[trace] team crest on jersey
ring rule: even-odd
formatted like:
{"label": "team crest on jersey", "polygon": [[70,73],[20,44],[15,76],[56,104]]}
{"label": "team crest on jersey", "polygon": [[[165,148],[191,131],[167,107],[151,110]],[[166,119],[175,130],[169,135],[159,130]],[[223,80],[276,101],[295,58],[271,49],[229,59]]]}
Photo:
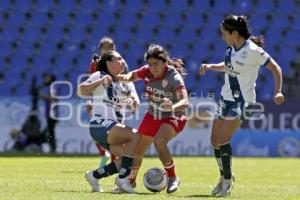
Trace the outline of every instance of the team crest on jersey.
{"label": "team crest on jersey", "polygon": [[247,52],[245,51],[241,53],[241,58],[245,59],[247,56]]}
{"label": "team crest on jersey", "polygon": [[168,81],[166,80],[162,80],[162,87],[164,88],[168,85]]}

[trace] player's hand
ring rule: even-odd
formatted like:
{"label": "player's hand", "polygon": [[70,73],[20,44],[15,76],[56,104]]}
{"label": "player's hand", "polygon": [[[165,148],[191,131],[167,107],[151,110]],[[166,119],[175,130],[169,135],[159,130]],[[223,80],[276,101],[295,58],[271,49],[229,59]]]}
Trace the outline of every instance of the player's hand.
{"label": "player's hand", "polygon": [[172,111],[173,109],[173,103],[170,99],[166,98],[164,98],[162,104],[161,103],[161,108],[165,111]]}
{"label": "player's hand", "polygon": [[274,95],[273,100],[275,103],[275,104],[279,105],[283,103],[284,101],[284,95],[280,92],[278,92]]}
{"label": "player's hand", "polygon": [[199,71],[200,75],[205,75],[206,71],[210,69],[212,67],[208,64],[201,64],[200,69],[199,67]]}
{"label": "player's hand", "polygon": [[104,86],[106,86],[110,85],[113,81],[112,77],[108,75],[104,75],[102,78],[102,82]]}
{"label": "player's hand", "polygon": [[116,79],[121,82],[128,82],[128,78],[127,74],[118,74],[117,76],[116,74]]}

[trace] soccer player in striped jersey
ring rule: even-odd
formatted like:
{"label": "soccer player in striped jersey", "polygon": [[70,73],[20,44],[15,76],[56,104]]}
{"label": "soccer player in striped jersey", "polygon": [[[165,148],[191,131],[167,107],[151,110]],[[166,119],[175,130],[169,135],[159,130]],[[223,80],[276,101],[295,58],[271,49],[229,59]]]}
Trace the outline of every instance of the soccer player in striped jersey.
{"label": "soccer player in striped jersey", "polygon": [[225,61],[217,64],[202,64],[200,68],[200,74],[204,75],[206,71],[210,70],[214,71],[225,72],[225,81],[221,93],[221,98],[217,115],[213,122],[211,140],[214,149],[214,153],[218,164],[221,176],[218,183],[212,191],[212,195],[225,196],[229,196],[232,189],[232,176],[231,167],[232,151],[230,143],[231,138],[234,133],[240,126],[242,121],[246,116],[246,108],[251,104],[256,102],[255,86],[260,66],[267,67],[272,73],[274,78],[275,86],[273,101],[278,105],[284,103],[284,97],[281,91],[282,87],[282,72],[280,67],[270,55],[262,49],[263,43],[263,38],[252,36],[249,30],[247,19],[245,16],[230,15],[225,18],[220,25],[222,36],[228,46],[225,51]]}
{"label": "soccer player in striped jersey", "polygon": [[167,51],[159,45],[150,45],[145,55],[146,65],[125,75],[118,75],[118,79],[122,81],[131,81],[144,80],[149,105],[146,113],[138,129],[140,136],[136,152],[137,158],[133,167],[135,167],[135,173],[131,173],[131,182],[134,183],[139,167],[141,164],[144,153],[153,141],[159,157],[167,173],[168,179],[167,193],[172,193],[176,191],[180,183],[180,179],[175,175],[175,166],[170,152],[167,145],[170,140],[177,136],[183,129],[186,122],[186,118],[184,110],[188,105],[188,96],[182,76],[186,75],[183,66],[183,62],[179,59],[170,59]]}
{"label": "soccer player in striped jersey", "polygon": [[118,186],[124,191],[128,193],[134,193],[134,190],[129,181],[128,176],[130,172],[135,152],[136,145],[138,140],[137,131],[124,125],[126,105],[129,105],[134,111],[139,104],[139,99],[134,86],[133,83],[122,83],[116,80],[116,76],[124,71],[124,60],[118,52],[114,51],[110,51],[102,55],[101,58],[97,60],[97,72],[93,73],[89,78],[78,86],[77,92],[80,97],[85,97],[92,93],[93,95],[92,116],[90,122],[90,132],[91,136],[94,140],[119,158],[111,163],[97,169],[86,172],[85,176],[92,188],[92,191],[97,192],[103,191],[98,181],[100,179],[114,174],[120,172],[116,180]]}

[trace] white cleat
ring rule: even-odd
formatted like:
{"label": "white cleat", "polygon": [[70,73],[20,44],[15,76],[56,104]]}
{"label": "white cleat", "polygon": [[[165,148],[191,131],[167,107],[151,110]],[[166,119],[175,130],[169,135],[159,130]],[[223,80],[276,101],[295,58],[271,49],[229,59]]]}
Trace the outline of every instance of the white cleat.
{"label": "white cleat", "polygon": [[232,190],[233,186],[232,181],[231,179],[223,179],[222,184],[222,188],[219,194],[219,196],[223,197],[228,196],[230,196],[230,194]]}
{"label": "white cleat", "polygon": [[123,178],[119,178],[119,176],[117,176],[115,180],[116,183],[120,190],[124,191],[122,192],[131,193],[135,193],[135,191],[131,184],[130,183],[129,179],[128,178],[128,177]]}
{"label": "white cleat", "polygon": [[99,183],[98,179],[94,178],[93,173],[93,171],[88,171],[85,173],[85,177],[86,179],[89,183],[92,189],[92,192],[104,192],[104,191],[99,184]]}
{"label": "white cleat", "polygon": [[170,194],[176,191],[178,188],[180,184],[180,179],[176,176],[174,177],[168,177],[167,192],[169,194]]}
{"label": "white cleat", "polygon": [[221,192],[222,188],[222,183],[224,179],[224,178],[222,175],[219,179],[218,183],[216,184],[211,193],[213,195],[211,196],[216,196]]}

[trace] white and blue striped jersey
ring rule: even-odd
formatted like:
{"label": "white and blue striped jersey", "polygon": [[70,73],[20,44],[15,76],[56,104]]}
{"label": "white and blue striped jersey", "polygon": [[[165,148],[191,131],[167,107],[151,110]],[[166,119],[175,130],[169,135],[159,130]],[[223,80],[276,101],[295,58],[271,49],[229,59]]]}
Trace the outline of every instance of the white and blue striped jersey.
{"label": "white and blue striped jersey", "polygon": [[[136,90],[133,83],[123,83],[116,81],[108,86],[100,85],[94,89],[92,101],[93,101],[92,112],[92,116],[91,121],[102,119],[111,119],[123,123],[125,119],[125,115],[126,107],[125,101],[128,97],[133,96],[138,97]],[[86,82],[91,83],[106,75],[102,72],[97,71],[90,76]]]}
{"label": "white and blue striped jersey", "polygon": [[259,70],[260,66],[266,66],[270,60],[270,56],[264,50],[249,39],[248,38],[240,49],[236,49],[230,46],[226,48],[225,59],[225,82],[222,89],[221,94],[224,100],[233,101],[241,101],[251,103],[256,103],[256,95],[255,88]]}

